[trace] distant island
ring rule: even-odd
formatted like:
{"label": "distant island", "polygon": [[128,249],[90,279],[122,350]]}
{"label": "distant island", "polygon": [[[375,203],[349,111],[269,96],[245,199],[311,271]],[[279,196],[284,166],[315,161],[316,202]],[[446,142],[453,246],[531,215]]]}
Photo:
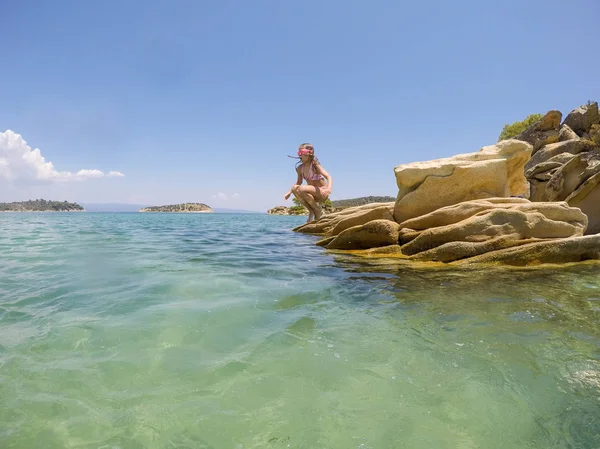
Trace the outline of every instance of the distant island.
{"label": "distant island", "polygon": [[158,212],[181,213],[211,213],[213,212],[212,208],[205,204],[201,203],[184,203],[180,204],[157,206],[145,207],[140,209],[139,212]]}
{"label": "distant island", "polygon": [[42,199],[35,200],[31,200],[20,202],[0,203],[0,211],[3,212],[81,212],[86,210],[83,207],[76,203],[72,203],[65,201],[49,201]]}

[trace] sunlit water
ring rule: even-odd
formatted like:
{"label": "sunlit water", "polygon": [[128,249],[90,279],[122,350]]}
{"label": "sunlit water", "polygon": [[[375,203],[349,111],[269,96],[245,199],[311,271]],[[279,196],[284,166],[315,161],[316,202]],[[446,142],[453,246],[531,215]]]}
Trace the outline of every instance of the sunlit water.
{"label": "sunlit water", "polygon": [[336,448],[600,448],[600,268],[594,264],[555,270],[441,270],[400,268],[392,264],[331,255],[313,244],[317,238],[290,232],[303,218],[260,215],[192,214],[0,214],[0,448],[203,448]]}

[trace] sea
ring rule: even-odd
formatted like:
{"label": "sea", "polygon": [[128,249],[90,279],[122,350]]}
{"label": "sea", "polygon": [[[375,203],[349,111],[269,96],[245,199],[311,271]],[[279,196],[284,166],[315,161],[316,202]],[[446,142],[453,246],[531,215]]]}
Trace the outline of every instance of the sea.
{"label": "sea", "polygon": [[314,244],[319,238],[291,231],[306,218],[257,214],[65,213],[0,213],[0,449],[159,449],[241,449],[260,448],[347,449],[446,448],[475,449],[600,448],[600,266],[594,263],[538,268],[467,268],[402,264],[390,259],[371,259],[329,252]]}

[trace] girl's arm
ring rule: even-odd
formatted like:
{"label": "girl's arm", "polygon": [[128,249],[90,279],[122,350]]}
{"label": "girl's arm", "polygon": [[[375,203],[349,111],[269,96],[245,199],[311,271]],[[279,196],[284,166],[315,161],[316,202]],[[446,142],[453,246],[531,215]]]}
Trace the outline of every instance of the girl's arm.
{"label": "girl's arm", "polygon": [[317,163],[315,166],[319,173],[325,177],[327,181],[327,188],[325,189],[327,192],[327,196],[331,193],[333,185],[333,180],[331,176],[321,165]]}
{"label": "girl's arm", "polygon": [[288,200],[292,193],[292,188],[297,185],[301,185],[303,180],[302,177],[301,170],[300,172],[301,167],[297,167],[296,169],[298,177],[296,182],[288,192],[284,195],[284,199],[287,200]]}

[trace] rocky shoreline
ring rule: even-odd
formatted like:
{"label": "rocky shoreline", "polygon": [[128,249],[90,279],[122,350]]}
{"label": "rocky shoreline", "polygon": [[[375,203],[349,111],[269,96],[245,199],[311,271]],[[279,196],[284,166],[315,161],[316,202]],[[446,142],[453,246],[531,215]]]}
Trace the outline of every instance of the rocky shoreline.
{"label": "rocky shoreline", "polygon": [[355,207],[332,213],[314,222],[299,226],[293,231],[321,236],[317,244],[327,249],[361,255],[451,265],[490,264],[520,266],[532,266],[600,260],[600,118],[597,101],[572,110],[561,123],[562,113],[553,109],[517,136],[482,148],[478,151],[430,161],[399,165],[394,169],[398,194],[394,202],[376,203]]}
{"label": "rocky shoreline", "polygon": [[203,203],[182,203],[180,204],[166,205],[145,207],[140,209],[139,212],[151,212],[184,213],[214,213],[213,209],[209,206]]}

